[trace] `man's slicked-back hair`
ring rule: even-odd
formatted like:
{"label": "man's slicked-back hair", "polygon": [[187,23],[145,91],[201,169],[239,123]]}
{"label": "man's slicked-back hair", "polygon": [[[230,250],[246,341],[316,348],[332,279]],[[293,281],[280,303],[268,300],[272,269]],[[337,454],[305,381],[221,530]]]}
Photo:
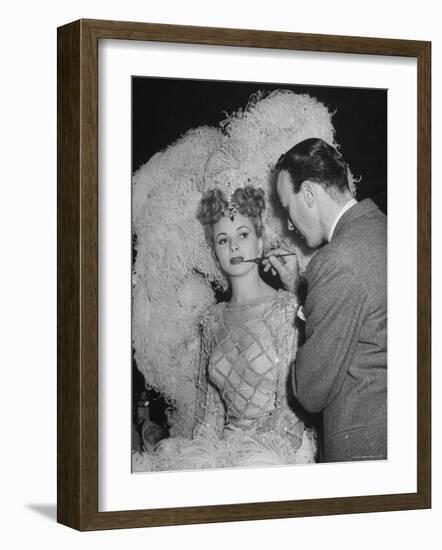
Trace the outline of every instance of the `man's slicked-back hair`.
{"label": "man's slicked-back hair", "polygon": [[277,172],[286,171],[290,174],[294,192],[298,193],[303,182],[307,180],[320,184],[329,192],[337,190],[342,193],[349,191],[349,185],[347,173],[347,165],[339,152],[332,146],[320,138],[309,138],[297,144],[279,158],[275,168]]}

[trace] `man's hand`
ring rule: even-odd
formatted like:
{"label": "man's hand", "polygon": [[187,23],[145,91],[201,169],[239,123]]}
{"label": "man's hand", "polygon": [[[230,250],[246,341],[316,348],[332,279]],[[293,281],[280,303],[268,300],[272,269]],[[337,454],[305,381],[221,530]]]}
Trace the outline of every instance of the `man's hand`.
{"label": "man's hand", "polygon": [[276,255],[289,253],[285,250],[281,249],[275,249],[266,255],[266,257],[263,261],[264,271],[267,272],[271,269],[273,275],[277,272],[285,289],[295,294],[296,292],[299,281],[299,264],[296,255],[285,256],[277,259]]}

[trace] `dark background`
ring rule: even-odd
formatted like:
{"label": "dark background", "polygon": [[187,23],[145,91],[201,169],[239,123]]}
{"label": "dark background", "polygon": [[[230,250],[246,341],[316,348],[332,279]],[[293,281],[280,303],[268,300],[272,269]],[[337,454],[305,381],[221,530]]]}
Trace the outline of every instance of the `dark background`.
{"label": "dark background", "polygon": [[137,77],[132,78],[132,145],[132,164],[133,172],[148,161],[151,156],[174,142],[188,130],[203,125],[217,126],[229,114],[246,106],[251,95],[259,91],[270,91],[278,89],[289,89],[296,93],[306,93],[316,98],[335,113],[332,120],[336,133],[335,139],[340,145],[340,151],[356,177],[363,177],[358,186],[358,200],[368,197],[373,198],[385,213],[387,208],[387,91],[383,89],[350,88],[319,86],[302,86],[279,83],[278,84]]}
{"label": "dark background", "polygon": [[[132,171],[134,172],[149,160],[151,156],[173,143],[189,130],[203,125],[216,126],[230,114],[246,106],[252,94],[258,91],[268,92],[278,89],[289,89],[296,93],[307,93],[326,105],[334,115],[332,121],[336,132],[335,139],[345,160],[349,165],[354,176],[363,178],[357,185],[357,199],[372,198],[386,214],[387,212],[387,91],[383,89],[370,89],[316,86],[301,86],[281,83],[277,84],[140,77],[132,77]],[[144,387],[144,379],[133,361],[133,382],[134,426],[139,422],[137,410],[144,411],[142,404],[145,399],[150,401],[149,419],[163,429],[163,436],[167,436],[166,404],[160,394]],[[133,439],[133,448],[137,446],[138,436],[135,432]]]}

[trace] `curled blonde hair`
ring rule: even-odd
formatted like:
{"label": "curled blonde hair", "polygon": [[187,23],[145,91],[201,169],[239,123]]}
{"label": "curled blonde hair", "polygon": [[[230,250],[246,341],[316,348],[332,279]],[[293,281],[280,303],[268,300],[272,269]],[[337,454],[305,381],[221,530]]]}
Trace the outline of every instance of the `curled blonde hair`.
{"label": "curled blonde hair", "polygon": [[[265,208],[264,191],[251,185],[238,188],[233,192],[230,200],[237,209],[238,213],[250,219],[255,229],[258,238],[262,237],[264,230],[264,226],[262,218],[262,214]],[[229,200],[221,189],[211,189],[205,192],[199,204],[197,214],[197,218],[204,227],[205,235],[209,244],[213,247],[213,225],[219,221],[224,214],[223,212],[228,208]]]}

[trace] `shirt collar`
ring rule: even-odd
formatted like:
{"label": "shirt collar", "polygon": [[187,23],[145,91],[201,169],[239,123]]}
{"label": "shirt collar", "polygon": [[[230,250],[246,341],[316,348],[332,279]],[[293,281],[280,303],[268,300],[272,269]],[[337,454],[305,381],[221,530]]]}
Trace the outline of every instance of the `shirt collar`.
{"label": "shirt collar", "polygon": [[338,214],[331,226],[328,233],[328,241],[330,242],[337,224],[340,219],[344,214],[344,213],[357,203],[356,199],[352,198],[345,204]]}

